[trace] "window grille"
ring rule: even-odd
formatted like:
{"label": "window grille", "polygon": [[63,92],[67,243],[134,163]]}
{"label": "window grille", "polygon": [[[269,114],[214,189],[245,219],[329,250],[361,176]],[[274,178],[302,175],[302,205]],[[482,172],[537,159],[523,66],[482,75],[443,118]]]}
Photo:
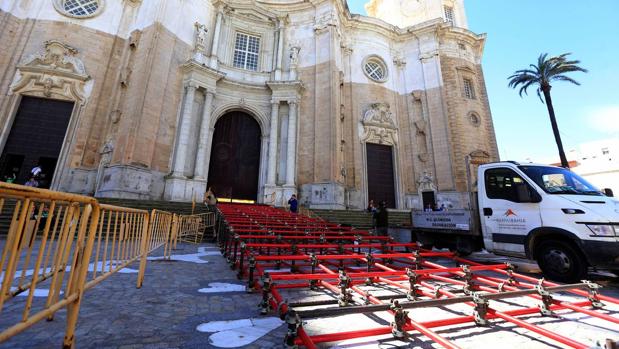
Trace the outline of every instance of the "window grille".
{"label": "window grille", "polygon": [[256,71],[258,70],[258,60],[260,45],[260,38],[258,37],[237,32],[236,37],[233,63],[233,67]]}

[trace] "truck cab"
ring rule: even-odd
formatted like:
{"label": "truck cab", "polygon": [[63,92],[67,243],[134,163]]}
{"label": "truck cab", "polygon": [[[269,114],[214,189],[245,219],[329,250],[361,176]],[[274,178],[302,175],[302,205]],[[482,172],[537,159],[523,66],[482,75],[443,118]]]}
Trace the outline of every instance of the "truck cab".
{"label": "truck cab", "polygon": [[589,266],[609,269],[615,272],[619,271],[619,201],[603,193],[581,177],[567,169],[552,166],[532,164],[519,164],[515,162],[499,162],[480,165],[478,169],[477,201],[483,244],[487,250],[500,254],[535,259],[546,276],[557,281],[569,282],[584,279]]}

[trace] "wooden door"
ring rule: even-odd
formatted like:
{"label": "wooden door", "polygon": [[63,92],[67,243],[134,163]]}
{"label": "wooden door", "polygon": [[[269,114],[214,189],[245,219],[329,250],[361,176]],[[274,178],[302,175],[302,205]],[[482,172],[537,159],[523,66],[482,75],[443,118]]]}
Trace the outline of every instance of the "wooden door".
{"label": "wooden door", "polygon": [[396,201],[394,175],[393,162],[393,151],[391,146],[368,143],[366,145],[368,184],[368,199],[373,200],[377,204],[381,201],[386,201],[386,206],[392,208],[396,208]]}
{"label": "wooden door", "polygon": [[37,165],[41,166],[43,175],[39,181],[40,187],[49,188],[62,147],[74,105],[73,102],[55,100],[24,96],[21,101],[7,140],[0,158],[0,175],[2,180],[15,173],[17,177],[15,183],[24,184],[28,179],[31,169]]}
{"label": "wooden door", "polygon": [[208,183],[217,197],[248,200],[257,200],[260,159],[261,133],[259,125],[252,116],[242,112],[231,112],[221,117],[216,123],[213,138],[209,167]]}

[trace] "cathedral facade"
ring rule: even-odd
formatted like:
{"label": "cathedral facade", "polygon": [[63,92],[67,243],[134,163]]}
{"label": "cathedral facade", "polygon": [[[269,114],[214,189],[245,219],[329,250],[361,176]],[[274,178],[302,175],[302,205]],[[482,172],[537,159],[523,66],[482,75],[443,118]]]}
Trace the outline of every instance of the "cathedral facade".
{"label": "cathedral facade", "polygon": [[104,197],[181,201],[200,200],[209,185],[218,196],[284,206],[290,194],[297,193],[301,204],[316,208],[364,208],[369,200],[385,200],[391,208],[420,209],[432,202],[455,207],[467,206],[467,158],[480,156],[490,161],[499,159],[481,64],[485,37],[468,30],[463,0],[371,0],[366,6],[369,16],[351,14],[344,0],[35,0],[31,1],[0,1],[0,150],[0,176],[25,182],[32,166],[41,166],[45,175],[41,182],[52,189]]}

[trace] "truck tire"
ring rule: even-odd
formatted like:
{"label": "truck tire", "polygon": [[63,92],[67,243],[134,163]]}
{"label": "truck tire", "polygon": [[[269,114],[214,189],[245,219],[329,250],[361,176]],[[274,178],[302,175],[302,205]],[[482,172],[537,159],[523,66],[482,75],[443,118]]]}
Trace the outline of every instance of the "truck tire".
{"label": "truck tire", "polygon": [[536,259],[545,277],[552,280],[567,283],[579,282],[581,280],[586,278],[588,269],[587,262],[582,253],[570,244],[562,241],[554,240],[547,240],[541,242],[536,249]]}

